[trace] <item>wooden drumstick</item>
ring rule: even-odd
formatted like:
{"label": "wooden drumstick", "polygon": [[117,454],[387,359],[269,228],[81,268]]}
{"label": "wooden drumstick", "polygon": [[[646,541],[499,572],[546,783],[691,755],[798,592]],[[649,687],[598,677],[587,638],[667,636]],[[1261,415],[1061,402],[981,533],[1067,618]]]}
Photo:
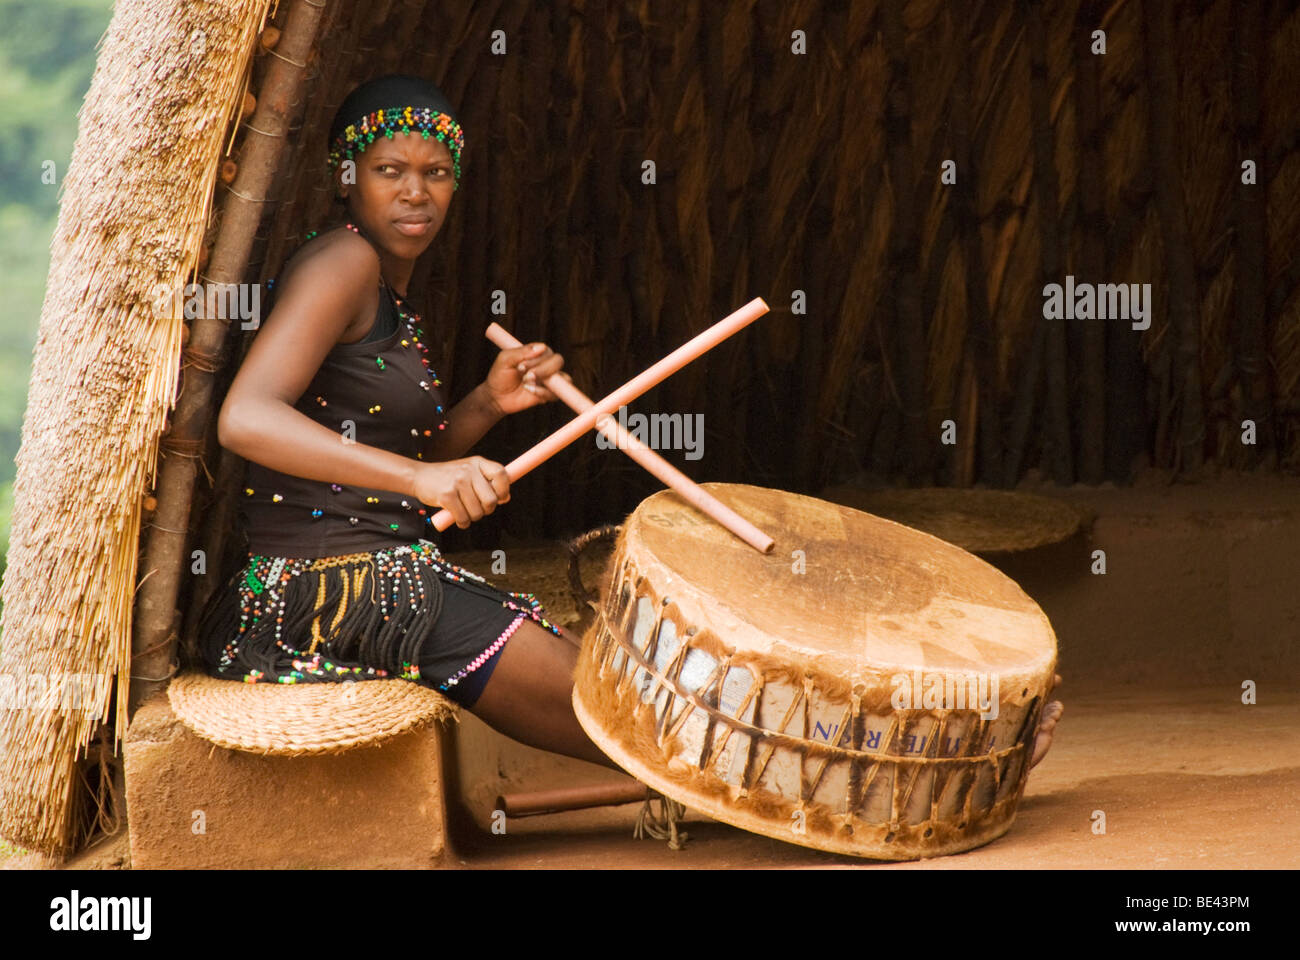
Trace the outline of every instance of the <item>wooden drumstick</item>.
{"label": "wooden drumstick", "polygon": [[[761,298],[754,299],[686,343],[604,398],[506,465],[506,474],[512,484],[594,427],[598,420],[641,395],[661,381],[767,312],[769,308]],[[433,526],[440,531],[448,529],[455,521],[450,511],[441,508],[432,518]]]}
{"label": "wooden drumstick", "polygon": [[[648,446],[629,433],[610,415],[597,422],[596,427],[635,461],[689,503],[762,553],[769,553],[774,545],[774,540],[710,494]],[[545,379],[544,385],[575,412],[583,413],[594,405],[590,398],[558,372]],[[486,330],[486,337],[502,349],[518,348],[524,344],[494,321]]]}

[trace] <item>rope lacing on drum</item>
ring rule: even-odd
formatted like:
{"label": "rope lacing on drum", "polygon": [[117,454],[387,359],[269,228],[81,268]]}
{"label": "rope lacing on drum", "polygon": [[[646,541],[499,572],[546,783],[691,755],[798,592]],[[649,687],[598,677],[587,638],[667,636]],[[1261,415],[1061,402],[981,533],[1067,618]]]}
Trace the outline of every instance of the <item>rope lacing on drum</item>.
{"label": "rope lacing on drum", "polygon": [[[684,806],[651,789],[647,789],[647,796],[639,813],[633,832],[634,839],[641,839],[647,836],[668,841],[669,848],[673,850],[682,850],[690,835],[678,829],[678,822],[684,818],[686,810]],[[660,805],[660,813],[656,815],[652,806],[657,800]]]}

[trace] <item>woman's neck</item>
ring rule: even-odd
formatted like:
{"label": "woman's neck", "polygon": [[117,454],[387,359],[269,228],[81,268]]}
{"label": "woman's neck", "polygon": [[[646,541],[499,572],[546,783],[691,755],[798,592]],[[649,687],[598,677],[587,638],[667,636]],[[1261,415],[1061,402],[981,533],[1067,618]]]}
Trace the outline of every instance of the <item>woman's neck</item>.
{"label": "woman's neck", "polygon": [[381,269],[381,277],[391,290],[404,299],[407,297],[407,290],[414,265],[414,261],[394,256],[371,238],[354,217],[350,216],[344,221],[357,227],[359,232],[375,249],[380,259]]}
{"label": "woman's neck", "polygon": [[409,261],[401,260],[389,261],[385,252],[380,252],[381,266],[381,276],[386,284],[400,297],[406,299],[413,264]]}

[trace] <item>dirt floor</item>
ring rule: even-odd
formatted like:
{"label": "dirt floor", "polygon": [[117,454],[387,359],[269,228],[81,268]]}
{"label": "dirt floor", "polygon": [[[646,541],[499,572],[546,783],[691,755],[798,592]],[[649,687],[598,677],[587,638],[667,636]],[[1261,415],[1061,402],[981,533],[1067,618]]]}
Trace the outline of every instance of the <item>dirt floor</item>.
{"label": "dirt floor", "polygon": [[[536,751],[499,736],[470,716],[460,724],[452,841],[458,855],[450,865],[470,869],[557,867],[624,868],[738,867],[923,869],[940,868],[1240,868],[1300,866],[1300,597],[1292,582],[1300,557],[1300,480],[1236,475],[1171,486],[1159,471],[1147,471],[1133,488],[1065,488],[1027,483],[1023,489],[1084,504],[1097,513],[1093,525],[1065,543],[1017,555],[990,558],[1044,608],[1058,635],[1066,712],[1050,755],[1030,776],[1015,822],[1005,836],[973,852],[913,863],[883,864],[832,855],[751,834],[688,812],[686,848],[674,852],[661,840],[631,838],[638,805],[510,820],[504,836],[484,829],[492,798],[501,791],[541,789],[617,776],[588,764]],[[552,545],[528,550],[514,547],[507,587],[534,591],[565,624],[578,616],[564,575],[565,553]],[[109,839],[67,866],[114,869],[127,865],[122,837]],[[54,866],[37,855],[19,854],[3,863],[10,869]],[[455,558],[490,577],[485,556]],[[1105,551],[1106,574],[1093,573],[1097,549]],[[1243,704],[1243,684],[1253,684],[1256,703]],[[592,584],[598,555],[583,570]]]}
{"label": "dirt floor", "polygon": [[[1146,696],[1132,694],[1067,700],[1067,717],[1050,754],[1031,775],[1014,824],[1005,836],[975,851],[916,863],[874,864],[891,868],[1079,868],[1300,867],[1300,693],[1293,692],[1284,705],[1245,707],[1215,700],[1213,689]],[[664,841],[630,838],[638,807],[620,807],[623,823],[589,826],[590,813],[579,811],[510,821],[506,837],[480,833],[462,860],[469,868],[568,867],[862,867],[870,864],[761,837],[688,813],[685,829],[690,837],[682,851],[672,851]],[[1105,813],[1105,834],[1093,833],[1094,814]]]}

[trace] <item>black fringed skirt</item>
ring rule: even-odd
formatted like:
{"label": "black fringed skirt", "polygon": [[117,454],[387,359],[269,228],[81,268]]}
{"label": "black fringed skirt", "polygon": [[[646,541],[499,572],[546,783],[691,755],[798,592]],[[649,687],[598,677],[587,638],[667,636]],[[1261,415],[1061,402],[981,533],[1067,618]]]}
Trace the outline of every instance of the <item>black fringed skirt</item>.
{"label": "black fringed skirt", "polygon": [[431,541],[425,540],[370,552],[314,559],[250,555],[247,563],[217,590],[200,620],[199,648],[207,674],[247,682],[297,683],[398,678],[428,686],[466,706],[471,706],[483,689],[501,651],[523,620],[530,619],[559,636],[560,632],[534,595],[500,590],[479,576],[446,560]]}

